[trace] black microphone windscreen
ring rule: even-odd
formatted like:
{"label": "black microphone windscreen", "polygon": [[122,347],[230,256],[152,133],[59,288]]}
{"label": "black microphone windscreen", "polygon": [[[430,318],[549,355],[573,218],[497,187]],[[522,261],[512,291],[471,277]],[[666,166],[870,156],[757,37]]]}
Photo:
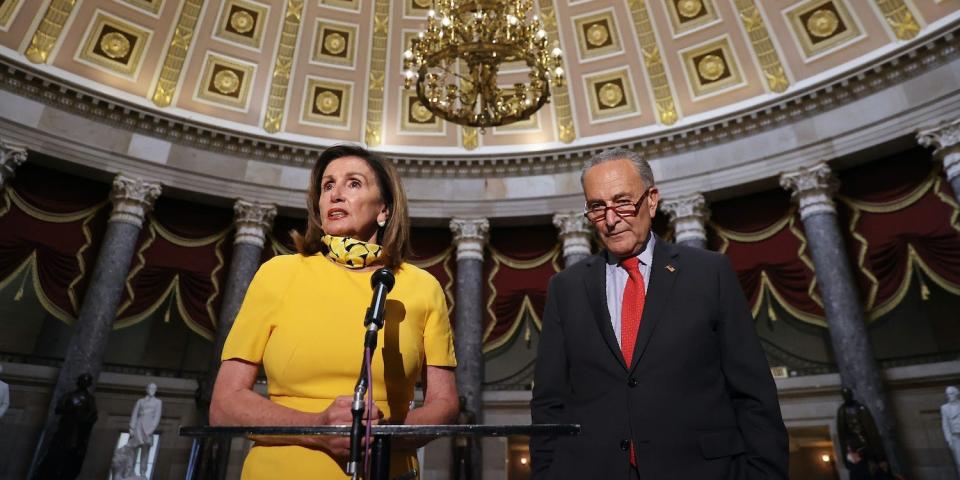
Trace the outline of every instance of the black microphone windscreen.
{"label": "black microphone windscreen", "polygon": [[371,287],[375,289],[379,284],[383,284],[388,293],[393,287],[395,282],[395,278],[391,269],[384,267],[375,271],[371,277]]}

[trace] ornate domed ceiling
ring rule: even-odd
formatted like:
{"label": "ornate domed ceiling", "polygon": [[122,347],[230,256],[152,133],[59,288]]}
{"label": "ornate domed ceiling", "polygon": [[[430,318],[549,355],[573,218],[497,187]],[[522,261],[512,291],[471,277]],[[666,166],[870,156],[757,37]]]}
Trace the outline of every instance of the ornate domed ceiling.
{"label": "ornate domed ceiling", "polygon": [[[960,19],[960,2],[947,0],[541,0],[535,2],[550,37],[559,41],[565,56],[568,84],[554,92],[552,102],[527,121],[481,133],[439,120],[417,102],[415,93],[403,89],[401,52],[425,22],[430,0],[0,0],[0,57],[117,101],[188,123],[225,130],[237,136],[315,147],[341,142],[361,142],[382,151],[399,155],[462,156],[561,151],[644,138],[733,116],[799,94],[878,61],[907,42],[943,31]],[[503,85],[524,74],[507,66]]]}

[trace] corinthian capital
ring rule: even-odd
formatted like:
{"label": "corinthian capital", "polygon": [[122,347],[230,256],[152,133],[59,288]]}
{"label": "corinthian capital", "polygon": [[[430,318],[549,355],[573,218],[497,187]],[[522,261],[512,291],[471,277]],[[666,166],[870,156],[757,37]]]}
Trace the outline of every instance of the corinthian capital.
{"label": "corinthian capital", "polygon": [[960,176],[960,118],[949,122],[944,122],[937,126],[925,129],[919,131],[916,138],[919,144],[927,148],[934,148],[934,155],[942,160],[948,181]]}
{"label": "corinthian capital", "polygon": [[450,220],[450,229],[453,234],[453,241],[457,248],[457,260],[468,259],[483,260],[483,248],[486,242],[489,229],[489,223],[487,219],[481,218],[465,219],[455,218]]}
{"label": "corinthian capital", "polygon": [[113,208],[109,221],[123,222],[132,224],[141,228],[146,215],[152,208],[155,201],[161,193],[161,184],[154,182],[148,182],[141,179],[135,179],[118,174],[114,179],[112,187],[111,197]]}
{"label": "corinthian capital", "polygon": [[234,220],[236,231],[233,244],[247,244],[262,248],[266,239],[266,232],[270,230],[277,211],[274,205],[248,201],[240,199],[234,203],[235,216]]}
{"label": "corinthian capital", "polygon": [[706,234],[705,225],[710,213],[702,194],[698,193],[682,197],[661,201],[660,207],[668,216],[675,233],[675,240],[679,243],[689,241],[695,241],[706,242]]}
{"label": "corinthian capital", "polygon": [[558,213],[553,216],[553,224],[558,228],[563,247],[563,256],[566,258],[572,255],[591,255],[591,247],[590,238],[592,231],[589,223],[581,212],[571,212],[569,213]]}
{"label": "corinthian capital", "polygon": [[0,139],[0,191],[4,188],[9,180],[13,178],[15,171],[20,165],[26,161],[27,156],[27,152],[25,147],[8,143]]}
{"label": "corinthian capital", "polygon": [[783,173],[780,177],[780,185],[785,189],[791,192],[793,199],[798,202],[801,218],[805,219],[812,215],[823,213],[836,214],[836,208],[832,198],[839,187],[839,183],[829,166],[824,161],[813,166],[801,168],[792,172]]}

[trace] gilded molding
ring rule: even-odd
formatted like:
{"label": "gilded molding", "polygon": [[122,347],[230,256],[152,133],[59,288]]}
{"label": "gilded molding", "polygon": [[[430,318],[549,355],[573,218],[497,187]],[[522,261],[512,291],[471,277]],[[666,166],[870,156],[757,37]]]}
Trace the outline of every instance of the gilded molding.
{"label": "gilded molding", "polygon": [[658,44],[652,26],[651,20],[645,4],[645,0],[629,0],[629,5],[633,21],[640,45],[645,66],[654,94],[659,122],[665,125],[673,125],[679,117],[671,88],[669,84]]}
{"label": "gilded molding", "polygon": [[875,0],[876,5],[879,7],[885,19],[899,40],[910,40],[917,36],[921,28],[918,22],[903,0]]}
{"label": "gilded molding", "polygon": [[267,109],[265,115],[263,129],[270,133],[279,132],[285,113],[286,98],[293,64],[293,60],[300,28],[304,7],[304,0],[287,0],[286,8],[277,55],[277,59],[272,76]]}
{"label": "gilded molding", "polygon": [[744,27],[749,36],[754,53],[760,64],[768,89],[773,92],[780,93],[784,92],[790,84],[777,51],[770,37],[768,29],[754,0],[734,0],[735,4]]}
{"label": "gilded molding", "polygon": [[198,18],[203,6],[203,0],[185,0],[180,13],[171,42],[168,49],[152,98],[153,103],[160,107],[165,107],[170,105],[174,96],[189,48],[192,41]]}
{"label": "gilded molding", "polygon": [[[557,123],[557,132],[559,140],[564,143],[571,143],[576,137],[576,130],[573,119],[569,96],[569,88],[567,85],[560,87],[551,84],[551,95],[550,102],[554,105]],[[559,37],[560,39],[556,18],[555,8],[552,0],[539,0],[539,8],[544,30],[547,32],[548,38],[556,38],[559,43]]]}
{"label": "gilded molding", "polygon": [[476,149],[479,145],[479,133],[476,128],[466,127],[461,127],[462,137],[462,144],[467,151]]}
{"label": "gilded molding", "polygon": [[31,62],[39,64],[46,63],[59,37],[66,22],[71,14],[77,0],[53,0],[48,7],[42,20],[33,35],[30,45],[24,54]]}
{"label": "gilded molding", "polygon": [[389,17],[390,11],[389,0],[376,0],[373,19],[373,31],[370,64],[369,84],[367,98],[367,113],[364,138],[367,146],[372,147],[380,146],[382,140],[381,133],[383,125],[384,88],[389,26]]}

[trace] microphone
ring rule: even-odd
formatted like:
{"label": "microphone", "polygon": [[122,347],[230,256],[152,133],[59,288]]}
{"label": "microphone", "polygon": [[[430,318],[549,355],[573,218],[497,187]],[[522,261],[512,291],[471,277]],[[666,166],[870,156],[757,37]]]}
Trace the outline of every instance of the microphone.
{"label": "microphone", "polygon": [[392,289],[395,283],[395,278],[391,269],[387,268],[380,268],[374,272],[371,278],[371,285],[373,289],[373,295],[370,306],[367,310],[364,322],[365,327],[374,322],[378,330],[383,327],[385,310],[386,296]]}

